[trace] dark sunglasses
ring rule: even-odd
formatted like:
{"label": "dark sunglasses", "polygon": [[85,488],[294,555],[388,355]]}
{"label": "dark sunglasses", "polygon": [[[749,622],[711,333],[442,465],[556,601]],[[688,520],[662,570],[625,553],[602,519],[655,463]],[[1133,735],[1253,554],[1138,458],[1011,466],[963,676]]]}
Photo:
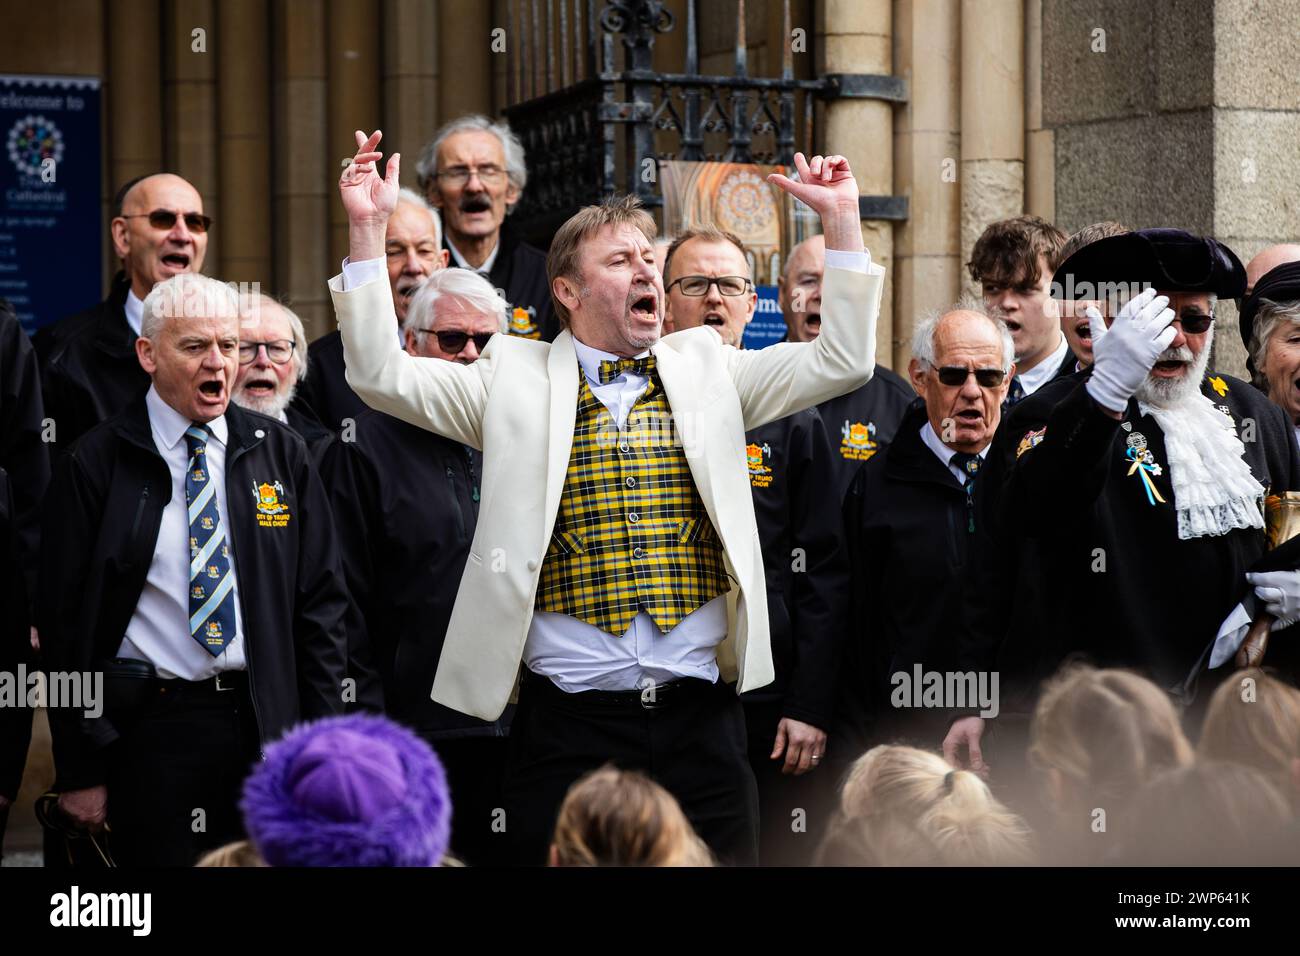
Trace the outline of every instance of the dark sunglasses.
{"label": "dark sunglasses", "polygon": [[942,367],[937,370],[939,380],[943,385],[952,387],[963,386],[971,374],[975,376],[978,386],[985,388],[995,388],[1001,386],[1005,380],[1007,374],[1003,370],[995,368],[988,368],[968,369],[964,367]]}
{"label": "dark sunglasses", "polygon": [[[179,215],[174,211],[162,209],[157,209],[148,213],[142,214],[123,215],[121,218],[127,219],[147,217],[151,226],[161,230],[171,230],[175,225]],[[183,218],[188,230],[195,233],[205,233],[213,223],[212,218],[206,215],[192,212],[183,214]]]}
{"label": "dark sunglasses", "polygon": [[1185,334],[1201,334],[1208,331],[1214,320],[1214,315],[1193,314],[1176,318]]}
{"label": "dark sunglasses", "polygon": [[495,333],[484,333],[472,335],[459,331],[437,331],[430,329],[417,329],[420,333],[432,334],[437,337],[440,350],[448,354],[457,354],[464,349],[468,341],[472,338],[477,349],[480,353],[484,350]]}

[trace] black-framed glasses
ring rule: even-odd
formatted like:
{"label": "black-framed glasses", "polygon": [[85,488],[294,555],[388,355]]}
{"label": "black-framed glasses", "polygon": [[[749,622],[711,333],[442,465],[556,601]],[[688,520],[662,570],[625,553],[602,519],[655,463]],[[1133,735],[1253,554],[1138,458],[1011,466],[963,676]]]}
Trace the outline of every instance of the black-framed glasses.
{"label": "black-framed glasses", "polygon": [[251,364],[257,357],[260,348],[265,348],[269,360],[274,364],[282,365],[290,361],[295,349],[295,341],[289,340],[254,341],[241,340],[238,347],[239,361],[241,365]]}
{"label": "black-framed glasses", "polygon": [[195,233],[206,233],[213,223],[212,218],[206,215],[192,212],[181,214],[171,210],[161,209],[156,209],[148,213],[124,215],[120,218],[129,219],[147,217],[152,227],[161,230],[171,230],[175,225],[178,218],[183,218],[188,230]]}
{"label": "black-framed glasses", "polygon": [[431,329],[417,329],[418,332],[436,335],[440,351],[449,354],[459,354],[471,339],[480,353],[484,350],[495,333],[470,334],[462,331],[439,331]]}
{"label": "black-framed glasses", "polygon": [[671,283],[666,291],[670,291],[675,286],[680,285],[682,293],[688,296],[697,297],[706,295],[710,286],[716,284],[721,295],[728,296],[740,296],[747,292],[751,284],[748,278],[740,276],[723,276],[713,277],[698,275],[680,277]]}
{"label": "black-framed glasses", "polygon": [[484,184],[498,184],[508,172],[503,168],[494,164],[487,164],[479,167],[454,166],[436,173],[436,177],[444,180],[454,187],[464,186],[475,173]]}
{"label": "black-framed glasses", "polygon": [[943,385],[951,387],[963,386],[971,375],[975,376],[977,384],[984,388],[995,388],[1001,386],[1006,378],[1006,371],[996,368],[984,368],[970,369],[963,367],[944,366],[937,370],[939,380]]}

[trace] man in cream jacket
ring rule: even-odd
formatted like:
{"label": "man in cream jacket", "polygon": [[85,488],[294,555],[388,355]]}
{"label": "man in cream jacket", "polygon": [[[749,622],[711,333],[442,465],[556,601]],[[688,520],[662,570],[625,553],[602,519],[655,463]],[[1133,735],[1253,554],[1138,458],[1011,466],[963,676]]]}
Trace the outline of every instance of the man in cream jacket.
{"label": "man in cream jacket", "polygon": [[575,779],[605,763],[644,770],[674,794],[702,839],[727,863],[756,860],[757,801],[737,695],[773,680],[763,569],[745,458],[745,431],[861,386],[873,373],[876,323],[884,275],[862,246],[856,183],[843,156],[795,156],[799,182],[774,174],[770,180],[820,213],[827,249],[821,335],[812,343],[787,343],[752,352],[729,348],[708,326],[661,337],[665,292],[654,258],[655,223],[633,198],[614,199],[582,210],[561,227],[548,254],[548,280],[563,330],[552,344],[496,335],[473,365],[423,360],[403,352],[393,335],[392,301],[383,278],[385,225],[398,197],[399,155],[392,156],[380,177],[379,132],[357,135],[358,152],[341,176],[340,191],[349,219],[349,258],[330,284],[344,346],[348,382],[367,405],[483,451],[480,517],[431,692],[439,703],[488,720],[499,716],[519,683],[506,784],[505,818],[480,822],[503,829],[519,862],[542,864],[559,804]]}

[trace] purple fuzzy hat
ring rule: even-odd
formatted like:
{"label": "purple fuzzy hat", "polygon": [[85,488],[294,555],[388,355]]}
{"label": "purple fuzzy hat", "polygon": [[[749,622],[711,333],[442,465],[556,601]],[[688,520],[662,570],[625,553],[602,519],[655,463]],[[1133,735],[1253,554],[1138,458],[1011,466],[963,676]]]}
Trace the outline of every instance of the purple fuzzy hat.
{"label": "purple fuzzy hat", "polygon": [[438,866],[449,843],[451,802],[444,770],[430,746],[410,731],[380,716],[356,714],[323,719],[296,727],[268,749],[265,759],[245,781],[241,806],[247,833],[270,866]]}

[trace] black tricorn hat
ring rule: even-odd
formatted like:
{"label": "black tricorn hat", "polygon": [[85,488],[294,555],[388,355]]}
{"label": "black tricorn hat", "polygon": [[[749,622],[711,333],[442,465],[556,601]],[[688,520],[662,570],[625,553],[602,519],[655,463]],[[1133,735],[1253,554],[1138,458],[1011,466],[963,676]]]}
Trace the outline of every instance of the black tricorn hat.
{"label": "black tricorn hat", "polygon": [[1266,299],[1275,302],[1291,302],[1300,300],[1300,261],[1280,264],[1268,272],[1257,281],[1250,294],[1244,299],[1239,320],[1239,329],[1243,343],[1249,352],[1254,322],[1261,300]]}
{"label": "black tricorn hat", "polygon": [[1238,298],[1245,292],[1246,274],[1242,263],[1228,247],[1212,238],[1196,236],[1182,230],[1161,228],[1140,230],[1095,241],[1078,250],[1059,266],[1053,278],[1056,287],[1065,291],[1085,283],[1095,287],[1100,283],[1148,285],[1162,291],[1212,293],[1221,298]]}

